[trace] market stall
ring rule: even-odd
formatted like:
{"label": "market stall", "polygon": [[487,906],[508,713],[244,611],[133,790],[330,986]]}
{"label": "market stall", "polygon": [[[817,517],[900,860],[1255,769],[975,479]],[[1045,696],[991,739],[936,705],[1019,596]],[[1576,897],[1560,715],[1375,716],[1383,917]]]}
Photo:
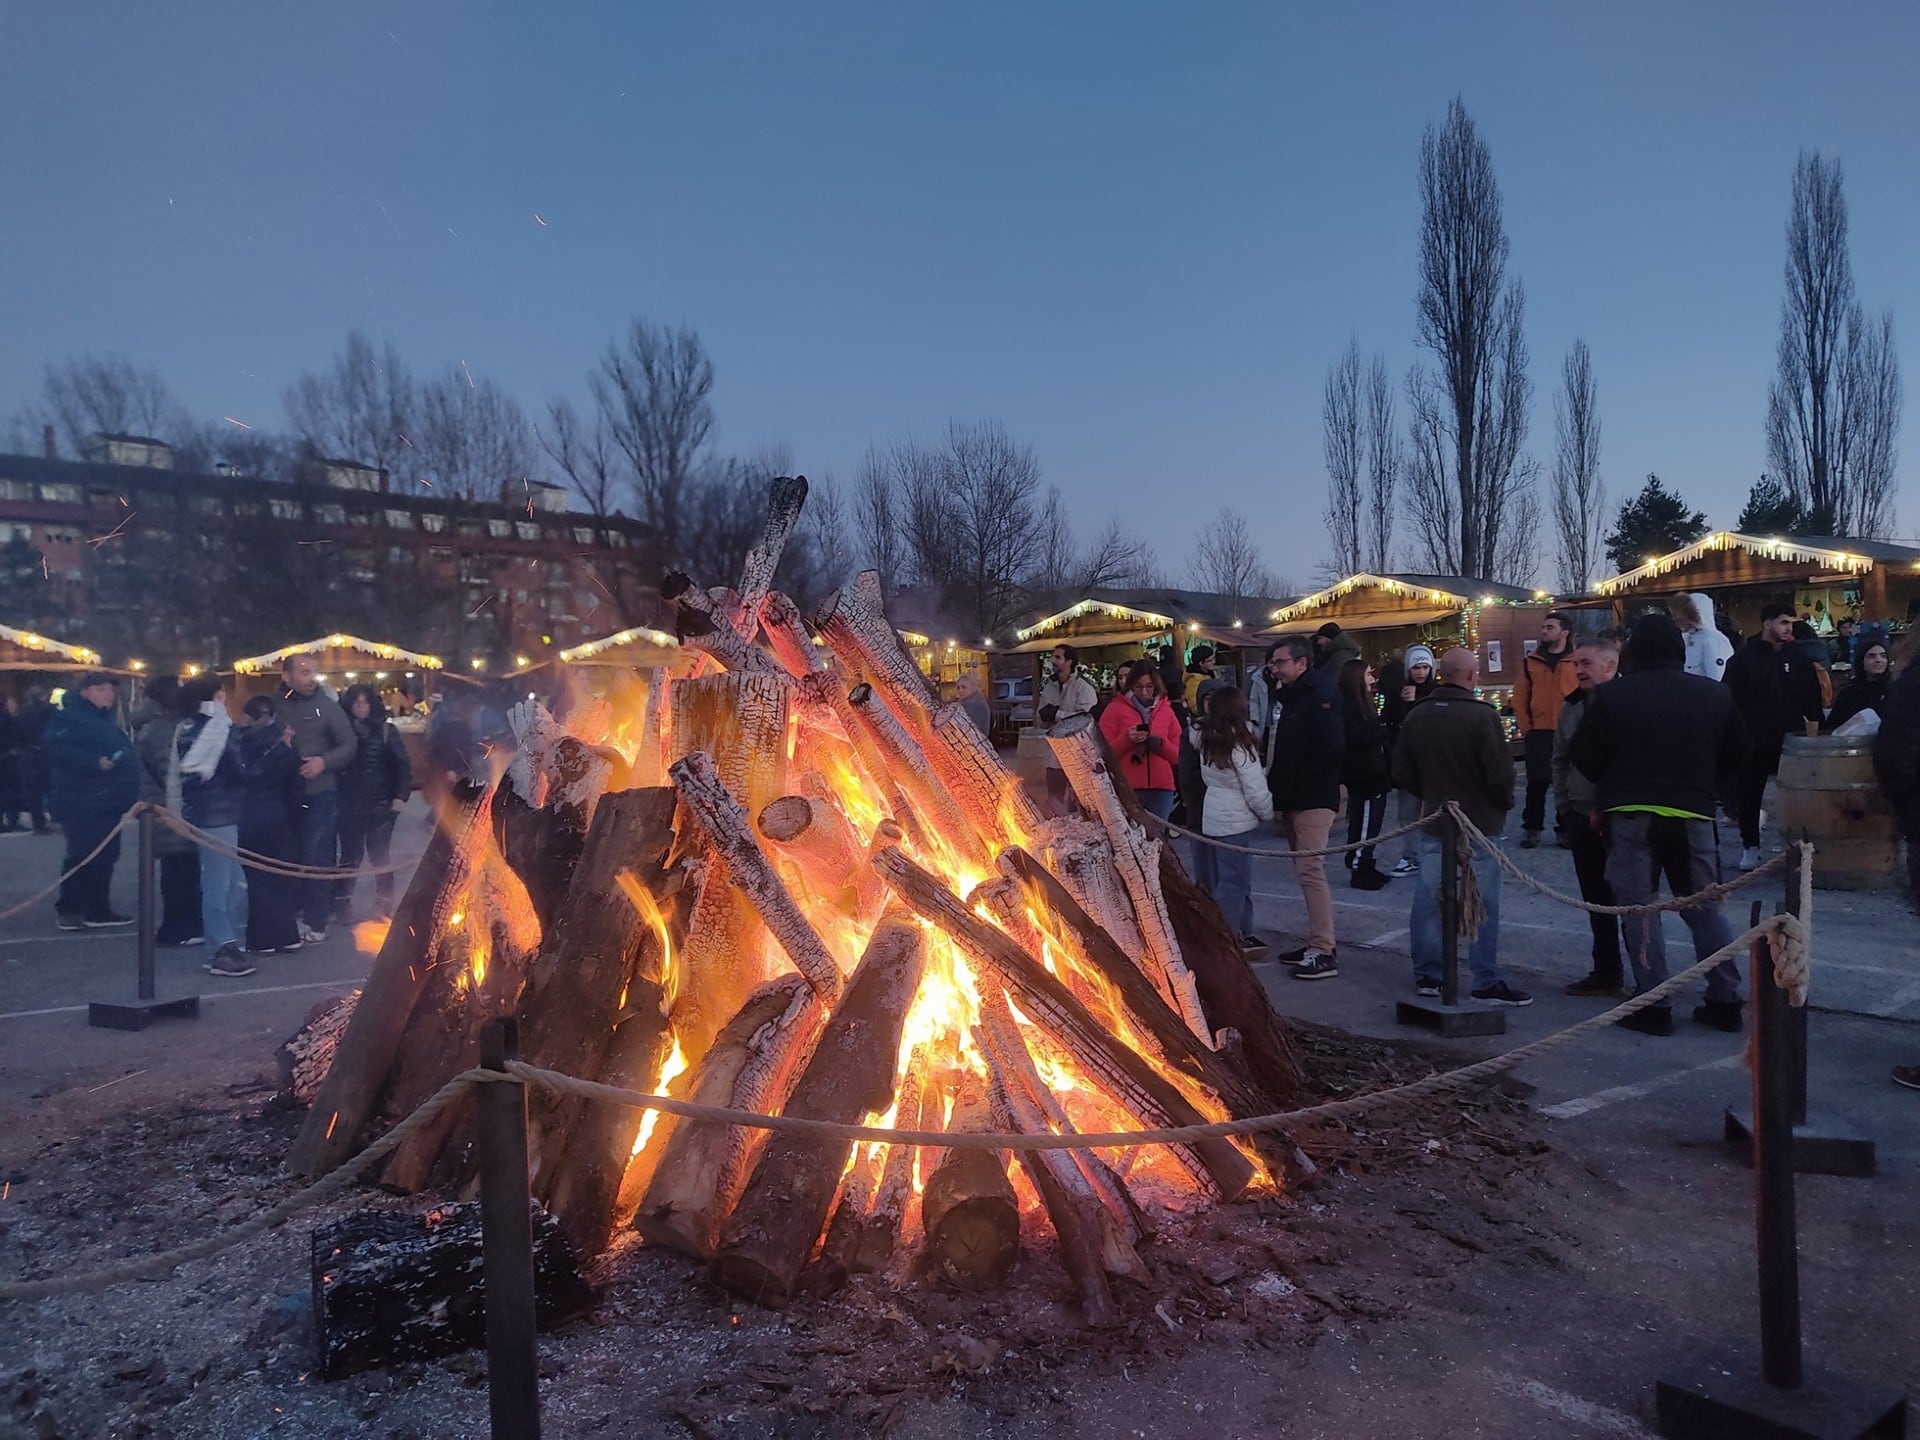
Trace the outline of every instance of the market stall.
{"label": "market stall", "polygon": [[252,695],[277,693],[284,662],[293,655],[306,654],[315,657],[322,685],[338,696],[355,683],[372,685],[381,696],[397,732],[406,744],[416,777],[426,774],[427,709],[446,679],[466,680],[445,669],[442,658],[393,645],[338,632],[235,661],[226,674],[229,707],[237,712]]}
{"label": "market stall", "polygon": [[1259,619],[1278,603],[1277,599],[1151,588],[1147,589],[1094,589],[1064,608],[1035,617],[1016,629],[1006,655],[1024,657],[1024,663],[1004,662],[995,665],[996,679],[1016,674],[1043,683],[1045,658],[1060,642],[1074,645],[1082,666],[1103,693],[1111,690],[1117,664],[1174,645],[1183,666],[1198,644],[1214,647],[1216,674],[1236,684],[1260,661],[1262,643],[1256,632]]}
{"label": "market stall", "polygon": [[106,667],[99,653],[91,649],[54,640],[36,633],[0,624],[0,699],[21,697],[29,688],[37,686],[50,692],[72,682],[82,672],[101,670],[119,676],[137,675],[137,670]]}

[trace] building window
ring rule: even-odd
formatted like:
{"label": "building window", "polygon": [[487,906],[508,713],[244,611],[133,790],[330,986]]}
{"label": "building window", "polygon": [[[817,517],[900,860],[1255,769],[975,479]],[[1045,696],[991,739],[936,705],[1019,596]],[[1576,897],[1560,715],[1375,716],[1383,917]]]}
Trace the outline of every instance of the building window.
{"label": "building window", "polygon": [[303,510],[300,500],[284,498],[274,498],[269,501],[272,516],[276,519],[296,522],[302,518]]}
{"label": "building window", "polygon": [[332,503],[324,503],[313,506],[313,516],[315,523],[324,525],[343,526],[346,522],[344,505]]}
{"label": "building window", "polygon": [[540,539],[542,534],[540,526],[536,523],[525,521],[516,522],[515,530],[519,538],[528,541],[536,541]]}
{"label": "building window", "polygon": [[511,538],[513,531],[512,522],[504,519],[492,519],[487,522],[487,533],[493,538]]}
{"label": "building window", "polygon": [[219,496],[203,496],[195,499],[192,504],[192,510],[196,513],[209,516],[218,516],[224,513],[225,508]]}
{"label": "building window", "polygon": [[420,517],[422,528],[430,533],[443,533],[446,528],[446,515],[435,512],[423,512]]}
{"label": "building window", "polygon": [[459,536],[471,538],[478,537],[484,533],[482,526],[478,521],[460,521],[455,528],[456,532]]}
{"label": "building window", "polygon": [[385,514],[385,521],[388,527],[403,530],[410,530],[414,528],[414,517],[411,511],[403,509],[386,509]]}
{"label": "building window", "polygon": [[594,530],[589,526],[575,526],[572,530],[573,539],[576,543],[584,545],[591,545],[595,543],[595,537]]}
{"label": "building window", "polygon": [[83,498],[79,485],[63,483],[42,483],[39,487],[40,500],[51,503],[79,504]]}

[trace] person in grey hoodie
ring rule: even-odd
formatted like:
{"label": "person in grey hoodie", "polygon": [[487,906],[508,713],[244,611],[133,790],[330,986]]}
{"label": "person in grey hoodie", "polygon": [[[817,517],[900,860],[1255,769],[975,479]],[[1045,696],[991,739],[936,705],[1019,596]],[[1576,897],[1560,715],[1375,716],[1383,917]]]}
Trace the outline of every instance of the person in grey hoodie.
{"label": "person in grey hoodie", "polygon": [[[278,723],[292,729],[305,793],[298,829],[298,862],[304,866],[330,868],[336,865],[338,841],[338,773],[352,762],[357,752],[356,734],[338,703],[320,688],[315,656],[303,653],[289,656],[283,663],[283,683],[275,700]],[[325,940],[334,883],[325,877],[300,880],[301,938],[306,941]]]}
{"label": "person in grey hoodie", "polygon": [[1711,597],[1702,592],[1691,592],[1674,598],[1670,606],[1672,615],[1682,632],[1686,649],[1685,672],[1718,681],[1725,679],[1726,667],[1734,652],[1733,642],[1717,628],[1714,605]]}

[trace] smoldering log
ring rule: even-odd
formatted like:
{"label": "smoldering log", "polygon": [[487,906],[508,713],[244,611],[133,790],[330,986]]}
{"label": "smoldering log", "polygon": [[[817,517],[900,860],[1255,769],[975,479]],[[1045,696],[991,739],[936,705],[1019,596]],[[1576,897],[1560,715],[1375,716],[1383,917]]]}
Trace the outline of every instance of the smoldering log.
{"label": "smoldering log", "polygon": [[[1002,1152],[984,1148],[955,1146],[922,1158],[929,1169],[921,1194],[924,1262],[929,1270],[943,1283],[964,1291],[985,1291],[1001,1285],[1020,1255],[1019,1207]],[[945,1127],[951,1135],[990,1133],[995,1124],[985,1083],[971,1070],[958,1076],[952,1114]]]}
{"label": "smoldering log", "polygon": [[1006,766],[995,749],[961,705],[949,704],[937,707],[930,716],[927,755],[939,777],[983,835],[1037,835],[1046,821],[1020,781]]}
{"label": "smoldering log", "polygon": [[[910,1201],[916,1148],[908,1143],[889,1142],[874,1197],[861,1231],[860,1245],[854,1268],[863,1273],[877,1273],[885,1269],[897,1247]],[[916,1047],[904,1079],[894,1129],[925,1129],[925,1118],[934,1100],[926,1084],[928,1062],[923,1049]]]}
{"label": "smoldering log", "polygon": [[[1002,931],[978,918],[943,882],[923,869],[896,848],[877,856],[875,864],[909,906],[952,936],[972,958],[989,968],[1014,994],[1023,1010],[1088,1071],[1089,1078],[1128,1112],[1151,1127],[1203,1124],[1206,1120],[1181,1091],[1107,1029],[1043,965],[1020,950]],[[1170,1148],[1204,1186],[1229,1199],[1238,1197],[1255,1178],[1253,1164],[1227,1140],[1206,1140]]]}
{"label": "smoldering log", "polygon": [[[316,1227],[311,1237],[311,1294],[320,1376],[333,1381],[375,1367],[434,1358],[481,1345],[485,1340],[482,1234],[479,1203],[441,1205],[422,1216],[365,1210]],[[591,1310],[597,1297],[578,1270],[577,1260],[557,1221],[534,1203],[532,1213],[537,1327],[548,1331]]]}
{"label": "smoldering log", "polygon": [[[658,1147],[658,1158],[645,1167],[653,1177],[635,1210],[634,1226],[648,1241],[705,1259],[711,1256],[720,1225],[731,1210],[746,1173],[746,1154],[756,1135],[718,1121],[682,1120],[663,1115],[648,1148]],[[825,1012],[802,977],[788,974],[758,989],[720,1031],[677,1093],[683,1098],[715,1107],[757,1109],[762,1101],[777,1109],[787,1085],[805,1062]]]}
{"label": "smoldering log", "polygon": [[762,838],[793,863],[815,895],[850,916],[859,913],[858,879],[864,871],[865,846],[860,845],[844,815],[829,802],[798,794],[778,798],[759,811],[755,825]]}
{"label": "smoldering log", "polygon": [[856,1267],[863,1233],[879,1179],[879,1170],[870,1146],[861,1146],[845,1176],[817,1258],[801,1278],[804,1289],[816,1296],[829,1295],[844,1287]]}
{"label": "smoldering log", "polygon": [[809,490],[806,476],[775,477],[768,485],[768,507],[761,540],[746,556],[737,593],[741,619],[738,629],[743,639],[751,641],[760,622],[762,605],[770,591],[782,552],[798,524]]}
{"label": "smoldering log", "polygon": [[[792,1117],[853,1123],[891,1109],[902,1024],[919,984],[926,955],[921,928],[901,914],[878,925],[824,1028],[808,1066],[794,1086],[781,1113]],[[776,1134],[768,1137],[747,1186],[726,1225],[711,1267],[712,1278],[726,1290],[769,1308],[785,1308],[826,1223],[854,1142],[812,1135]]]}
{"label": "smoldering log", "polygon": [[741,804],[720,782],[711,757],[698,751],[677,762],[669,771],[675,787],[696,815],[714,849],[725,862],[731,882],[750,903],[797,968],[824,1002],[831,1003],[839,993],[842,978],[831,954],[790,895],[755,840]]}
{"label": "smoldering log", "polygon": [[280,1079],[280,1096],[300,1106],[310,1106],[324,1080],[360,997],[359,990],[321,1000],[311,1009],[299,1029],[275,1050]]}
{"label": "smoldering log", "polygon": [[776,591],[768,593],[761,604],[760,622],[766,646],[786,669],[798,679],[826,670],[827,655],[821,647],[815,645],[804,627],[798,606],[785,594]]}
{"label": "smoldering log", "polygon": [[936,776],[923,748],[897,717],[873,685],[863,683],[854,687],[847,697],[858,720],[885,759],[892,777],[905,788],[911,801],[932,825],[938,837],[954,849],[977,862],[988,858],[983,839]]}
{"label": "smoldering log", "polygon": [[386,1081],[426,976],[427,960],[456,906],[490,822],[488,790],[464,781],[453,788],[373,964],[355,1010],[288,1158],[294,1174],[312,1178],[331,1170],[358,1150],[361,1131]]}
{"label": "smoldering log", "polygon": [[[668,1011],[675,921],[684,926],[685,905],[667,891],[677,793],[664,787],[604,796],[585,844],[567,905],[547,931],[518,1002],[523,1060],[530,1064],[587,1080],[651,1090],[669,1048]],[[642,1117],[624,1106],[580,1100],[535,1087],[529,1094],[529,1150],[533,1192],[559,1220],[579,1254],[591,1257],[604,1248],[610,1233],[614,1202]]]}

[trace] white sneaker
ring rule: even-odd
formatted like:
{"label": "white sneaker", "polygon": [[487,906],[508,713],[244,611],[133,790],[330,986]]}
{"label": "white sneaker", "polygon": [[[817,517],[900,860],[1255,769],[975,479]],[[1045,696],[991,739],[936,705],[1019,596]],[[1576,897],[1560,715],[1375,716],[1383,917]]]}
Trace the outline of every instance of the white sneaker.
{"label": "white sneaker", "polygon": [[1418,873],[1418,863],[1410,858],[1403,858],[1394,865],[1389,873],[1395,876],[1410,876]]}
{"label": "white sneaker", "polygon": [[1741,870],[1751,870],[1757,868],[1762,862],[1760,852],[1757,847],[1745,847],[1742,851],[1736,867]]}

